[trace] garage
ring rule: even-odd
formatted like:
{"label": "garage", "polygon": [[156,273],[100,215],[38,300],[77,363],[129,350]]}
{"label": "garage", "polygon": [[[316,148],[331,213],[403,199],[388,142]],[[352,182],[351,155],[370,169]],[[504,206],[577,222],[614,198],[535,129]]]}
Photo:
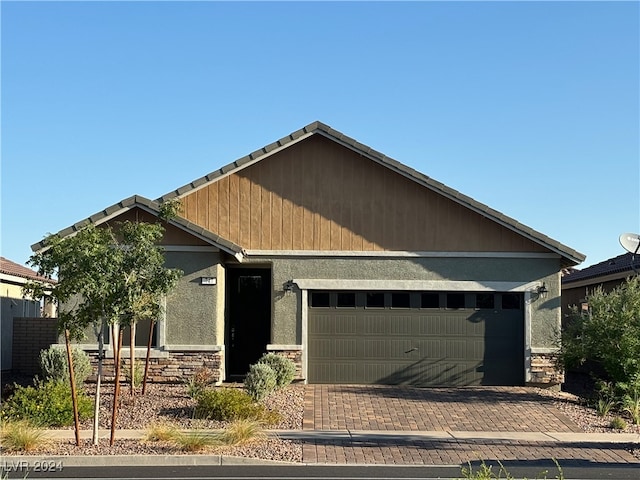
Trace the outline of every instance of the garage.
{"label": "garage", "polygon": [[500,292],[441,292],[321,291],[309,291],[308,300],[308,382],[313,383],[380,384],[424,386],[508,385],[524,385],[524,301],[522,293]]}

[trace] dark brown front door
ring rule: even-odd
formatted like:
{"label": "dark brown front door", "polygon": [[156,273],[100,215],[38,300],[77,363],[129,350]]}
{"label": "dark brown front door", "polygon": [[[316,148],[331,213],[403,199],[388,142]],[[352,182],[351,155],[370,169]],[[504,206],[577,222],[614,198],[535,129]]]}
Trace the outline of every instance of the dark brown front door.
{"label": "dark brown front door", "polygon": [[247,374],[250,364],[255,363],[265,352],[270,339],[271,321],[271,271],[267,268],[229,268],[227,272],[227,282],[228,314],[225,343],[227,380],[237,380]]}

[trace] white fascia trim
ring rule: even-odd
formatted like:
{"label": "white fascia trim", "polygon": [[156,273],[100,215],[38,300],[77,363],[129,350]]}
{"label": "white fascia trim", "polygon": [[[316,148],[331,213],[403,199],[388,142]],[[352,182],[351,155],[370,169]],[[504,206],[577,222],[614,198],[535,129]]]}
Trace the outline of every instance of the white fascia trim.
{"label": "white fascia trim", "polygon": [[504,252],[453,252],[431,251],[350,251],[320,250],[268,250],[250,249],[245,251],[246,256],[265,257],[354,257],[409,258],[504,258],[527,259],[559,259],[560,255],[553,253]]}
{"label": "white fascia trim", "polygon": [[295,351],[293,350],[299,351],[303,349],[303,345],[293,344],[268,344],[267,346],[267,350],[270,351]]}
{"label": "white fascia trim", "polygon": [[171,252],[180,252],[203,253],[219,253],[220,249],[216,247],[212,246],[200,246],[178,245],[165,245],[161,247],[166,251]]}
{"label": "white fascia trim", "polygon": [[[10,274],[0,273],[0,280],[21,285],[23,285],[29,280],[23,277],[15,276]],[[35,281],[37,280],[32,280]]]}
{"label": "white fascia trim", "polygon": [[419,291],[423,290],[430,291],[471,291],[524,292],[531,291],[542,284],[538,281],[525,283],[521,282],[475,281],[431,280],[363,280],[341,279],[293,279],[293,283],[297,285],[301,290],[380,290]]}

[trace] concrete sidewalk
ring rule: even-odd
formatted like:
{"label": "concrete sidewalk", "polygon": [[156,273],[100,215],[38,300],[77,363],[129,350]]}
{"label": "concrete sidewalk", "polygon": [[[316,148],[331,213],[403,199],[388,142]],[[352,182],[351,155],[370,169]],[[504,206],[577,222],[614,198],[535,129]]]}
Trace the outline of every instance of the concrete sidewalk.
{"label": "concrete sidewalk", "polygon": [[[522,432],[485,432],[445,431],[398,431],[330,430],[268,430],[267,433],[282,439],[306,441],[317,440],[353,440],[357,441],[372,440],[389,441],[400,440],[405,441],[418,440],[441,441],[467,441],[476,440],[544,442],[569,443],[625,444],[640,443],[640,434],[610,433]],[[125,439],[140,440],[144,438],[148,431],[142,430],[121,429],[116,431],[116,439]],[[76,437],[74,430],[64,430],[54,429],[46,431],[48,437],[57,440],[72,440]],[[92,430],[82,430],[79,435],[83,440],[92,438]],[[99,439],[108,439],[111,431],[102,428],[99,432]],[[213,429],[211,433],[217,432]]]}
{"label": "concrete sidewalk", "polygon": [[[575,444],[640,444],[640,434],[628,433],[525,432],[429,431],[386,431],[342,430],[267,430],[267,434],[283,439],[305,441],[321,440],[326,441],[332,440],[339,441],[349,440],[354,441],[431,441],[502,441],[549,442]],[[148,432],[144,430],[121,429],[116,431],[116,439],[142,440]],[[54,429],[46,431],[48,437],[55,440],[74,440],[75,436],[74,430],[64,430]],[[98,431],[100,439],[110,439],[110,430],[102,429]],[[80,435],[81,439],[92,439],[92,430],[81,430]],[[217,432],[211,429],[212,434]]]}
{"label": "concrete sidewalk", "polygon": [[[316,430],[269,430],[268,434],[287,440],[302,442],[303,464],[385,464],[408,465],[462,465],[480,460],[521,461],[536,461],[556,459],[562,464],[577,462],[631,464],[640,464],[640,460],[629,453],[632,445],[640,446],[640,435],[619,433],[535,432],[413,431]],[[206,465],[270,463],[266,461],[246,458],[242,459],[215,455],[149,455],[130,464],[168,464],[194,464]],[[142,430],[117,430],[116,439],[143,439],[146,432]],[[49,430],[49,436],[54,439],[74,441],[74,430]],[[84,465],[86,461],[80,457],[62,457],[67,465],[77,464]],[[102,456],[100,462],[120,462],[120,456]],[[109,430],[100,430],[100,439],[109,439]],[[91,438],[91,431],[81,431],[81,439]],[[91,456],[92,463],[99,457]],[[30,461],[35,457],[25,457]]]}

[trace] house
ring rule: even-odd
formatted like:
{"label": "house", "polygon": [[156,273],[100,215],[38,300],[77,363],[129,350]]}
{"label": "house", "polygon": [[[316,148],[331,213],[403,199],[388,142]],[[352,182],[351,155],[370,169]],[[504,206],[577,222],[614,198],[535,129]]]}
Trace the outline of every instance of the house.
{"label": "house", "polygon": [[12,369],[14,318],[37,318],[43,315],[48,317],[55,316],[55,305],[45,302],[42,306],[39,301],[24,297],[22,290],[23,286],[29,281],[42,282],[46,284],[52,283],[51,279],[41,277],[34,271],[24,266],[0,256],[0,296],[1,308],[0,319],[1,343],[0,370],[7,371]]}
{"label": "house", "polygon": [[263,353],[270,351],[285,355],[297,362],[299,378],[311,383],[356,383],[432,385],[499,385],[556,384],[563,381],[553,362],[561,316],[560,271],[583,262],[584,255],[388,157],[320,122],[315,122],[153,201],[135,195],[60,232],[68,236],[88,222],[99,224],[134,218],[156,220],[160,202],[178,198],[182,205],[181,216],[169,222],[163,243],[168,266],[181,268],[185,274],[176,290],[166,299],[166,311],[155,332],[153,358],[155,379],[179,380],[202,364],[215,370],[219,381],[240,379]]}
{"label": "house", "polygon": [[572,307],[582,308],[586,307],[587,297],[595,288],[602,287],[605,292],[609,292],[615,287],[619,285],[635,274],[633,266],[637,269],[640,265],[637,257],[633,265],[634,254],[628,252],[626,253],[580,270],[573,270],[562,276],[561,288],[562,292],[562,312],[567,315]]}

